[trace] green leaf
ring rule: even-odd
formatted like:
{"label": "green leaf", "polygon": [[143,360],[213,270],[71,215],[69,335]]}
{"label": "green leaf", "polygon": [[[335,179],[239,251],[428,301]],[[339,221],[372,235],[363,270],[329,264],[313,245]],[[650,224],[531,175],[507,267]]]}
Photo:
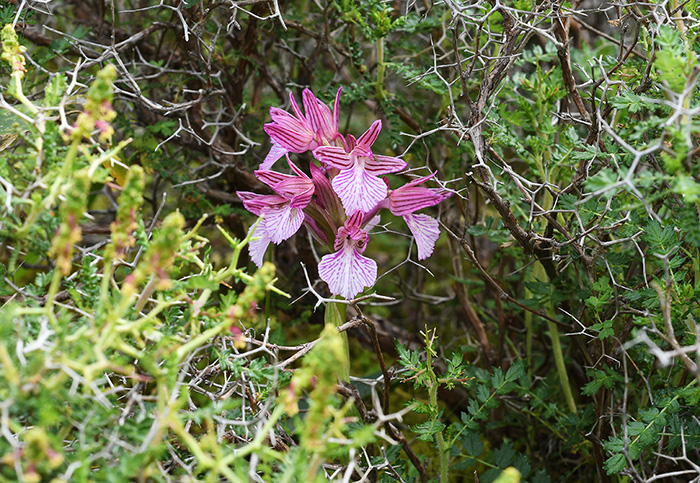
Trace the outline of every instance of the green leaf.
{"label": "green leaf", "polygon": [[586,189],[591,192],[603,191],[602,195],[606,198],[612,198],[617,190],[613,189],[607,189],[616,184],[618,180],[618,176],[611,168],[603,168],[593,176],[587,179],[585,183]]}
{"label": "green leaf", "polygon": [[626,466],[626,462],[625,458],[623,454],[616,454],[607,459],[604,464],[604,468],[609,475],[618,473],[623,470]]}
{"label": "green leaf", "polygon": [[616,108],[621,109],[626,109],[635,114],[647,106],[646,105],[643,98],[632,91],[628,90],[621,94],[612,98],[609,103]]}
{"label": "green leaf", "polygon": [[513,382],[521,377],[525,374],[525,365],[522,360],[518,360],[514,363],[513,363],[506,373],[505,379],[509,382]]}
{"label": "green leaf", "polygon": [[516,452],[513,448],[512,443],[508,442],[504,442],[499,448],[494,451],[493,455],[495,463],[499,468],[504,468],[510,465],[513,461]]}
{"label": "green leaf", "polygon": [[477,458],[482,454],[484,445],[478,433],[467,431],[462,435],[460,441],[467,455]]}
{"label": "green leaf", "polygon": [[435,434],[440,433],[446,429],[446,425],[441,422],[437,419],[432,419],[411,427],[412,431],[416,434],[418,439],[424,441],[432,441]]}

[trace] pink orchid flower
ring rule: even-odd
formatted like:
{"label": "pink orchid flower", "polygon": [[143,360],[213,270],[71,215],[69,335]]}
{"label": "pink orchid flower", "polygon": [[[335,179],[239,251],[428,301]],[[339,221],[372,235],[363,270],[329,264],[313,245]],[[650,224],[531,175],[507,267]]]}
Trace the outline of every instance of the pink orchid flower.
{"label": "pink orchid flower", "polygon": [[309,89],[303,89],[302,98],[305,115],[301,111],[292,93],[289,94],[294,115],[275,107],[270,108],[270,114],[273,122],[264,125],[265,131],[272,139],[272,148],[260,166],[261,170],[269,170],[278,159],[288,152],[297,153],[302,153],[320,146],[333,144],[338,140],[342,141],[342,136],[338,133],[339,117],[339,100],[342,88],[339,88],[335,99],[333,110],[317,99]]}
{"label": "pink orchid flower", "polygon": [[347,215],[351,215],[357,211],[368,212],[387,197],[387,186],[378,176],[403,170],[406,166],[406,162],[399,158],[388,156],[374,155],[371,149],[381,130],[381,121],[377,119],[359,139],[355,139],[352,135],[348,135],[348,147],[332,146],[320,146],[313,151],[314,156],[323,163],[340,170],[340,173],[333,178],[332,183],[333,188],[340,198]]}
{"label": "pink orchid flower", "polygon": [[435,205],[449,197],[451,193],[444,190],[427,188],[418,186],[435,176],[437,171],[427,176],[416,179],[397,189],[390,192],[388,198],[390,212],[396,216],[402,216],[409,228],[415,239],[418,250],[418,260],[427,259],[432,253],[436,242],[440,234],[438,220],[424,214],[414,214],[420,209]]}
{"label": "pink orchid flower", "polygon": [[334,246],[335,252],[324,256],[318,266],[319,277],[327,283],[331,292],[348,300],[353,298],[367,287],[373,286],[377,278],[377,265],[375,261],[362,255],[366,248],[369,237],[368,232],[359,227],[364,214],[357,212],[345,221],[345,225],[339,228],[336,237]]}
{"label": "pink orchid flower", "polygon": [[257,266],[261,266],[264,254],[270,242],[277,244],[289,238],[298,231],[304,221],[305,217],[303,210],[309,204],[314,193],[314,184],[310,178],[287,158],[289,165],[297,176],[278,173],[273,171],[261,170],[255,172],[256,177],[272,188],[278,194],[272,195],[262,195],[250,192],[236,192],[246,209],[254,214],[263,218],[255,230],[255,235],[260,239],[251,241],[249,249],[252,259]]}

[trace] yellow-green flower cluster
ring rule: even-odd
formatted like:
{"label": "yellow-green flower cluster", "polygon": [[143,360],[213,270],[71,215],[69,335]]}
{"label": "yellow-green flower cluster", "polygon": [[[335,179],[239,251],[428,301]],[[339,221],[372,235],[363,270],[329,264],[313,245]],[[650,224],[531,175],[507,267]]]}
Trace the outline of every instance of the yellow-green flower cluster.
{"label": "yellow-green flower cluster", "polygon": [[75,140],[88,138],[92,132],[96,129],[100,130],[99,139],[102,143],[110,141],[114,131],[110,123],[116,117],[116,113],[113,108],[112,104],[113,96],[113,82],[117,74],[116,68],[111,65],[107,65],[97,73],[97,77],[91,86],[86,96],[87,100],[84,107],[84,111],[79,115],[73,128],[69,135]]}
{"label": "yellow-green flower cluster", "polygon": [[149,275],[154,275],[156,283],[156,289],[161,290],[167,290],[173,284],[168,275],[168,271],[172,266],[181,244],[183,235],[182,231],[185,224],[185,219],[179,212],[175,212],[168,215],[164,220],[159,230],[155,235],[150,245],[142,262],[134,273],[132,278],[126,280],[131,284],[135,285],[139,283]]}
{"label": "yellow-green flower cluster", "polygon": [[123,190],[119,198],[119,206],[117,210],[116,219],[110,226],[112,234],[111,242],[107,249],[107,257],[123,257],[131,247],[136,243],[133,234],[138,225],[137,220],[137,214],[143,202],[143,190],[145,185],[143,168],[137,165],[130,166],[125,182]]}
{"label": "yellow-green flower cluster", "polygon": [[91,182],[86,170],[82,170],[75,173],[71,187],[66,193],[66,197],[60,209],[60,213],[62,222],[55,237],[49,254],[55,258],[57,268],[65,275],[70,274],[72,266],[73,245],[81,241],[82,237],[81,229],[79,223],[86,209],[87,197],[90,191]]}
{"label": "yellow-green flower cluster", "polygon": [[0,58],[8,63],[12,70],[11,76],[21,79],[23,78],[26,71],[25,62],[25,58],[23,54],[26,50],[26,47],[20,45],[18,41],[18,37],[14,29],[11,24],[6,24],[0,34],[0,38],[2,41],[2,52]]}

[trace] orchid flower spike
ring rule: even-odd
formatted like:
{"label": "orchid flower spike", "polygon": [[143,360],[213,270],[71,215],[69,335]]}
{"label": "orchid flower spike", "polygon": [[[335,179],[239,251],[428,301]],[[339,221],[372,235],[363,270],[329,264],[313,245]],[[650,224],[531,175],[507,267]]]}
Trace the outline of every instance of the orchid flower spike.
{"label": "orchid flower spike", "polygon": [[263,182],[272,188],[278,194],[272,195],[262,195],[250,192],[236,192],[246,209],[258,216],[263,216],[263,220],[258,225],[254,234],[260,238],[251,242],[249,248],[252,259],[259,268],[262,264],[262,258],[270,242],[278,244],[292,236],[301,226],[305,217],[303,210],[310,202],[314,193],[314,185],[312,180],[287,157],[289,165],[297,175],[289,175],[266,170],[255,171],[255,175]]}
{"label": "orchid flower spike", "polygon": [[338,133],[339,119],[339,101],[342,88],[339,88],[335,98],[333,110],[317,99],[309,89],[303,89],[302,98],[305,114],[302,113],[293,95],[290,92],[290,99],[294,115],[275,107],[270,108],[270,114],[273,122],[264,125],[265,130],[272,140],[272,148],[260,166],[260,170],[269,170],[278,159],[288,152],[297,153],[302,153],[320,146],[333,145],[338,138],[342,144],[342,136]]}
{"label": "orchid flower spike", "polygon": [[313,151],[314,156],[321,162],[340,170],[339,174],[333,178],[332,183],[333,188],[340,198],[347,215],[352,215],[357,211],[368,212],[387,197],[387,186],[378,176],[403,170],[406,166],[406,162],[396,157],[374,155],[371,149],[381,130],[381,121],[377,119],[359,139],[355,139],[352,135],[348,135],[348,147],[334,146],[320,146]]}
{"label": "orchid flower spike", "polygon": [[414,214],[420,209],[435,205],[449,197],[451,193],[445,190],[427,188],[418,186],[435,176],[437,171],[427,176],[416,179],[397,189],[390,192],[388,197],[389,201],[389,208],[392,214],[403,217],[416,241],[418,252],[418,260],[427,259],[432,253],[436,242],[440,234],[438,221],[426,214]]}
{"label": "orchid flower spike", "polygon": [[362,255],[366,248],[369,237],[368,232],[359,227],[364,215],[360,212],[356,212],[353,216],[349,217],[343,226],[338,229],[334,245],[335,253],[325,255],[321,260],[318,266],[319,277],[326,282],[334,295],[339,295],[349,300],[353,298],[367,287],[373,286],[377,278],[377,265],[375,261]]}

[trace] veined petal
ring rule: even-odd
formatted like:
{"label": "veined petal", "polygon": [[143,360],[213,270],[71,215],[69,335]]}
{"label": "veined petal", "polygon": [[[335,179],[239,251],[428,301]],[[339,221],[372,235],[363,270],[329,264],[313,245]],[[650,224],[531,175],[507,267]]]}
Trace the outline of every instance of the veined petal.
{"label": "veined petal", "polygon": [[310,168],[318,204],[329,212],[333,218],[338,218],[341,213],[342,215],[342,205],[332,187],[330,182],[321,169],[315,163],[311,163]]}
{"label": "veined petal", "polygon": [[346,299],[351,299],[361,292],[366,287],[371,287],[375,283],[377,276],[377,265],[375,261],[358,253],[351,245],[346,245],[340,251],[324,256],[318,266],[319,277],[326,282],[333,294],[342,296]]}
{"label": "veined petal", "polygon": [[429,180],[434,177],[437,173],[437,171],[434,171],[434,172],[424,177],[414,179],[401,187],[404,188],[414,186],[416,186],[425,182]]}
{"label": "veined petal", "polygon": [[373,157],[370,157],[365,160],[365,170],[370,173],[376,176],[379,175],[393,173],[401,171],[406,168],[407,164],[403,159],[395,157],[378,155],[374,155]]}
{"label": "veined petal", "polygon": [[392,191],[389,195],[391,213],[397,216],[401,216],[406,215],[427,207],[435,205],[439,203],[449,196],[449,193],[439,191],[439,190],[406,185],[396,190]]}
{"label": "veined petal", "polygon": [[273,188],[278,184],[291,176],[289,175],[269,170],[255,170],[254,174],[260,181]]}
{"label": "veined petal", "polygon": [[290,91],[289,95],[291,104],[294,111],[298,119],[303,120],[308,122],[308,119],[301,112],[299,108],[295,98],[292,92]]}
{"label": "veined petal", "polygon": [[262,210],[273,206],[286,203],[287,199],[277,195],[263,195],[250,192],[239,192],[236,193],[243,203],[244,207],[253,214],[260,216],[262,212]]}
{"label": "veined petal", "polygon": [[288,150],[280,145],[273,141],[271,148],[264,160],[259,167],[259,170],[270,170],[274,163],[287,153],[288,153]]}
{"label": "veined petal", "polygon": [[311,181],[309,181],[308,189],[293,196],[290,201],[290,206],[297,209],[302,210],[311,202],[312,197],[314,193],[314,187]]}
{"label": "veined petal", "polygon": [[349,169],[353,166],[354,161],[351,155],[347,153],[343,147],[333,146],[322,146],[314,149],[313,154],[315,158],[324,163],[333,167],[343,170]]}
{"label": "veined petal", "polygon": [[387,197],[387,186],[382,180],[369,174],[360,166],[356,166],[351,169],[343,171],[334,178],[332,182],[333,188],[341,200],[347,215],[359,210],[364,213],[368,212],[372,209],[379,203]]}
{"label": "veined petal", "polygon": [[323,138],[329,142],[337,135],[337,124],[334,124],[333,114],[329,108],[314,96],[314,94],[308,89],[304,89],[302,95],[305,112],[311,128],[315,132],[319,132]]}
{"label": "veined petal", "polygon": [[287,160],[290,167],[293,171],[295,173],[299,176],[306,179],[311,179],[304,172],[289,159],[289,156],[287,156]]}
{"label": "veined petal", "polygon": [[311,131],[310,125],[303,116],[297,117],[282,109],[274,107],[270,107],[270,116],[274,124],[286,129],[297,131]]}
{"label": "veined petal", "polygon": [[347,136],[347,140],[346,145],[347,143],[347,150],[345,150],[349,153],[353,151],[357,145],[357,140],[353,135],[349,134]]}
{"label": "veined petal", "polygon": [[262,221],[264,233],[267,238],[274,243],[278,244],[294,235],[301,226],[304,220],[304,214],[301,209],[295,208],[286,203],[278,206],[269,208],[263,211],[264,217]]}
{"label": "veined petal", "polygon": [[418,250],[418,260],[424,260],[432,254],[435,244],[440,234],[438,221],[430,216],[423,214],[408,214],[403,217],[415,239]]}
{"label": "veined petal", "polygon": [[316,236],[319,241],[324,245],[328,243],[327,237],[323,230],[319,226],[317,222],[307,213],[305,213],[305,218],[304,222],[307,228],[310,229],[311,233]]}
{"label": "veined petal", "polygon": [[313,194],[313,183],[311,179],[307,178],[306,179],[296,176],[294,176],[284,180],[273,187],[276,192],[282,196],[289,198],[305,193],[311,190],[311,194]]}
{"label": "veined petal", "polygon": [[[254,237],[259,237],[259,239],[250,241],[248,245],[249,253],[251,259],[257,267],[261,267],[263,263],[263,258],[270,241],[264,234],[260,227],[261,223],[257,227]],[[249,233],[253,230],[254,226],[249,229]]]}
{"label": "veined petal", "polygon": [[342,87],[340,87],[337,92],[334,102],[333,115],[333,122],[334,130],[337,134],[339,127],[339,102],[342,89]]}
{"label": "veined petal", "polygon": [[275,123],[269,123],[264,125],[264,130],[275,142],[288,151],[296,153],[302,153],[310,149],[317,144],[313,141],[314,137],[314,133],[306,129],[301,123],[297,123],[297,126],[292,126],[292,122],[288,127]]}
{"label": "veined petal", "polygon": [[382,125],[381,120],[376,120],[364,134],[357,140],[357,144],[368,148],[375,142],[381,130]]}

